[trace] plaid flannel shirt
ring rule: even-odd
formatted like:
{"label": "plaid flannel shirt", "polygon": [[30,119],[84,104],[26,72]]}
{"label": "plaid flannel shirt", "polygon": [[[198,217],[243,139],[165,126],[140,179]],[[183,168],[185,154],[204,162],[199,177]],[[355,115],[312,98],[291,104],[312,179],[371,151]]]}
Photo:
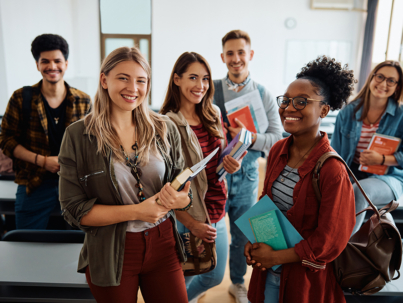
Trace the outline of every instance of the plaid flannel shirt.
{"label": "plaid flannel shirt", "polygon": [[[40,89],[43,80],[33,86],[30,120],[25,135],[22,134],[21,125],[21,121],[23,118],[22,108],[23,98],[22,94],[23,88],[16,90],[11,97],[7,106],[6,111],[2,120],[0,138],[0,148],[2,148],[4,154],[13,159],[13,166],[16,173],[15,183],[22,185],[26,185],[28,194],[34,189],[40,185],[46,172],[45,169],[31,163],[23,161],[14,157],[13,154],[15,147],[20,144],[30,151],[45,156],[50,156],[50,150],[48,132],[48,123],[44,103]],[[81,119],[88,113],[91,107],[91,100],[89,96],[81,91],[71,87],[65,82],[67,90],[66,121],[66,127],[72,123]]]}

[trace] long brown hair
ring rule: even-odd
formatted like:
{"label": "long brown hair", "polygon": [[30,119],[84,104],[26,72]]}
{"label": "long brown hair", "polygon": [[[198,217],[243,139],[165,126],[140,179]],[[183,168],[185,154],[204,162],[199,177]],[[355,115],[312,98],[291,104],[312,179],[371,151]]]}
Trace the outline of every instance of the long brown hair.
{"label": "long brown hair", "polygon": [[390,66],[396,68],[399,75],[399,79],[396,88],[395,92],[392,97],[397,103],[401,103],[403,100],[402,88],[403,86],[403,72],[399,62],[391,60],[387,60],[379,64],[372,70],[365,83],[365,84],[358,94],[351,102],[355,101],[359,99],[361,100],[355,108],[354,114],[363,106],[363,110],[359,121],[363,121],[367,116],[369,110],[370,88],[370,83],[378,70],[386,66]]}
{"label": "long brown hair", "polygon": [[[168,153],[170,146],[167,139],[167,126],[162,116],[149,109],[146,101],[150,91],[151,81],[151,69],[147,61],[137,47],[120,47],[111,52],[103,61],[101,67],[100,74],[104,73],[107,76],[112,69],[118,64],[125,61],[133,61],[139,64],[143,68],[147,75],[147,86],[146,95],[142,104],[137,107],[133,110],[133,118],[136,123],[137,130],[139,134],[138,138],[139,150],[139,160],[144,166],[149,162],[149,150],[155,155],[159,157],[156,144],[156,134],[159,135],[165,147],[164,151]],[[107,89],[104,89],[99,81],[91,113],[85,119],[85,124],[87,132],[95,136],[97,140],[98,151],[106,156],[110,147],[115,157],[122,161],[124,160],[120,148],[121,143],[116,131],[111,123],[111,100]]]}
{"label": "long brown hair", "polygon": [[165,114],[170,111],[176,113],[180,110],[181,100],[180,98],[181,94],[179,87],[174,82],[174,77],[176,73],[180,78],[187,71],[189,66],[193,63],[198,62],[205,66],[209,75],[209,88],[200,103],[196,104],[196,112],[204,127],[211,136],[222,138],[217,128],[220,122],[214,109],[212,103],[214,96],[214,85],[212,79],[210,66],[204,57],[194,52],[184,52],[177,60],[174,66],[170,77],[167,91],[165,99],[160,111],[161,114]]}

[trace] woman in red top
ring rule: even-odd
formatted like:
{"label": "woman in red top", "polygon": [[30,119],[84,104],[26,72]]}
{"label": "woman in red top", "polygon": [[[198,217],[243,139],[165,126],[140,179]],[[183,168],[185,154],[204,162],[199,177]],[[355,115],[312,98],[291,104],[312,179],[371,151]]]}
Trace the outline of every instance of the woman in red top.
{"label": "woman in red top", "polygon": [[[222,119],[219,108],[212,103],[214,95],[214,87],[208,62],[199,54],[192,52],[185,52],[177,60],[172,71],[165,100],[160,112],[167,115],[177,125],[182,137],[182,149],[188,151],[190,160],[185,158],[187,167],[191,167],[219,147],[218,153],[208,162],[206,169],[196,177],[197,182],[192,182],[193,202],[193,207],[187,211],[177,212],[178,226],[178,231],[183,234],[191,233],[200,239],[210,243],[216,241],[217,265],[214,270],[197,276],[185,277],[189,302],[196,303],[201,295],[207,290],[221,283],[223,278],[227,261],[228,249],[227,231],[225,221],[225,205],[227,193],[224,181],[219,182],[216,171],[221,153],[226,145]],[[241,166],[241,160],[237,161],[230,156],[225,156],[223,162],[225,170],[229,173],[233,173],[239,170]],[[206,215],[202,204],[205,203],[212,225],[206,224]]]}
{"label": "woman in red top", "polygon": [[[284,95],[277,97],[279,112],[284,128],[291,136],[276,143],[270,151],[262,196],[267,194],[285,212],[288,219],[304,239],[293,248],[275,251],[268,245],[261,243],[252,244],[249,242],[245,247],[245,254],[248,264],[254,267],[248,294],[249,300],[253,303],[261,302],[320,303],[345,302],[343,293],[335,279],[332,262],[345,248],[355,223],[354,193],[347,171],[342,163],[333,158],[326,161],[321,170],[320,178],[321,202],[317,201],[312,184],[312,173],[317,160],[325,153],[333,150],[330,146],[327,134],[319,131],[320,122],[331,110],[340,109],[350,95],[354,83],[353,72],[348,70],[333,59],[324,56],[311,62],[297,75],[297,79],[289,85]],[[270,270],[272,266],[281,264],[281,272]]]}

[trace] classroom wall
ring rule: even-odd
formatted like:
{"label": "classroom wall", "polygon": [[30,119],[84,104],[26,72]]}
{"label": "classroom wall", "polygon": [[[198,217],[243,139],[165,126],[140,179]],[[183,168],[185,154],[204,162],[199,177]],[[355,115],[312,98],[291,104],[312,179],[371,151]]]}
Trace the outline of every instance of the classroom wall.
{"label": "classroom wall", "polygon": [[[351,45],[349,64],[354,70],[359,71],[360,48],[365,22],[365,13],[345,11],[310,10],[310,0],[238,0],[224,1],[206,0],[202,1],[190,0],[152,0],[152,99],[153,107],[158,107],[162,104],[172,67],[179,55],[185,51],[194,51],[203,55],[210,63],[214,79],[225,77],[226,67],[221,61],[221,39],[225,33],[233,29],[243,29],[250,33],[255,56],[250,66],[252,78],[266,86],[275,96],[283,93],[289,82],[286,76],[286,44],[291,41],[349,41]],[[15,89],[38,82],[41,78],[30,51],[30,44],[35,37],[43,33],[55,33],[64,36],[70,45],[69,67],[64,78],[70,84],[94,96],[98,80],[100,61],[100,42],[98,0],[0,0],[0,116],[4,112],[9,98]],[[290,17],[298,21],[295,29],[287,29],[283,23]]]}
{"label": "classroom wall", "polygon": [[[154,107],[160,105],[163,101],[171,71],[174,63],[181,53],[188,51],[196,51],[205,57],[211,66],[214,79],[223,78],[226,74],[226,67],[222,62],[220,57],[221,49],[221,38],[229,31],[235,29],[241,29],[246,31],[250,34],[255,55],[253,61],[249,64],[252,78],[264,85],[276,96],[282,94],[288,85],[285,81],[285,58],[287,41],[298,39],[303,40],[328,40],[351,41],[350,66],[355,70],[359,70],[359,61],[360,43],[365,23],[365,13],[345,11],[317,10],[310,10],[310,0],[236,0],[226,1],[206,0],[202,1],[166,0],[153,0],[152,40],[153,80],[152,94]],[[285,20],[292,16],[297,22],[296,29],[287,29],[284,24]]]}
{"label": "classroom wall", "polygon": [[70,45],[69,65],[64,78],[71,86],[76,87],[88,93],[92,96],[95,94],[100,63],[100,42],[98,8],[98,0],[0,0],[0,81],[1,85],[0,94],[0,116],[4,113],[8,100],[14,91],[22,86],[36,84],[41,78],[41,74],[37,71],[35,62],[30,51],[32,40],[37,36],[44,33],[58,34],[64,37]]}

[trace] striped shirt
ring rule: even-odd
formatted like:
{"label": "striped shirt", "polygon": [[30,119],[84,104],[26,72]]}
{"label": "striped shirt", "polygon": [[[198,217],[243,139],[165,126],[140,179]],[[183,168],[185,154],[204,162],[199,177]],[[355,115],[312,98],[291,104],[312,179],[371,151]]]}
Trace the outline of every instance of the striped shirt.
{"label": "striped shirt", "polygon": [[[298,172],[298,169],[294,169],[287,165],[286,165],[282,172],[272,184],[272,189],[273,201],[275,204],[284,215],[287,216],[287,212],[293,205],[293,194],[294,188],[296,184],[300,179]],[[278,276],[281,274],[282,266],[281,266],[274,271],[270,268],[270,272]]]}
{"label": "striped shirt", "polygon": [[224,181],[218,182],[218,177],[216,173],[216,169],[219,161],[219,157],[221,153],[221,141],[219,138],[211,136],[209,134],[202,124],[195,126],[190,126],[196,135],[203,153],[203,156],[206,157],[219,146],[220,149],[212,159],[208,163],[205,169],[208,181],[207,184],[208,186],[205,201],[206,207],[212,223],[216,223],[222,219],[225,215],[226,191]]}
{"label": "striped shirt", "polygon": [[[286,165],[284,169],[281,173],[273,183],[272,188],[273,201],[282,213],[286,216],[287,211],[293,206],[293,193],[295,185],[299,180],[300,178],[298,173],[298,169],[294,169],[287,165]],[[284,180],[283,182],[280,180]]]}
{"label": "striped shirt", "polygon": [[373,124],[373,126],[370,125],[363,122],[362,125],[362,129],[360,138],[357,145],[353,162],[359,164],[359,160],[360,154],[362,151],[367,149],[370,142],[373,136],[376,132],[377,131],[379,126],[379,121],[377,124]]}

